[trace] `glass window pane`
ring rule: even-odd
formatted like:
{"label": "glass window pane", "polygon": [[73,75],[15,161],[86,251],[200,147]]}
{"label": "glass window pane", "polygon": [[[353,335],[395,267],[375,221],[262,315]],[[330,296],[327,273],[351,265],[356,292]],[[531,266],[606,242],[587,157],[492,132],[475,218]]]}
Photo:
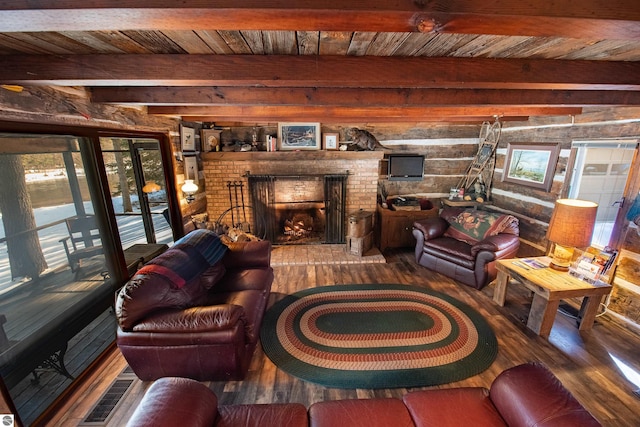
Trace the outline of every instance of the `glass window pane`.
{"label": "glass window pane", "polygon": [[90,142],[71,136],[47,135],[21,135],[1,134],[0,139],[0,216],[2,223],[0,230],[0,371],[24,424],[30,424],[114,339],[115,320],[108,310],[113,297],[112,268],[106,263],[102,245],[109,236],[102,233],[101,226],[94,213],[101,209],[96,189],[90,192],[87,180],[88,156],[85,152]]}
{"label": "glass window pane", "polygon": [[[134,138],[102,138],[100,143],[103,148],[103,156],[110,188],[113,207],[115,213],[123,248],[126,249],[135,244],[158,243],[169,243],[173,241],[173,235],[168,220],[168,205],[163,167],[159,144],[157,140]],[[156,185],[146,186],[152,183]]]}

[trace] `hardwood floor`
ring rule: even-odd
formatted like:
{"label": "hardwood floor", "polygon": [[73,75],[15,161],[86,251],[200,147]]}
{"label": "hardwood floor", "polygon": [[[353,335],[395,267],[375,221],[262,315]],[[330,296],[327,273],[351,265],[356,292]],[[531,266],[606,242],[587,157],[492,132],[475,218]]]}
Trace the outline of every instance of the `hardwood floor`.
{"label": "hardwood floor", "polygon": [[[417,265],[413,259],[413,253],[408,250],[391,250],[385,253],[387,264],[295,265],[275,266],[275,279],[272,290],[271,303],[285,295],[304,288],[337,284],[368,283],[399,283],[421,286],[449,294],[473,307],[485,317],[495,331],[499,344],[498,356],[490,368],[479,375],[454,383],[443,385],[436,388],[464,386],[489,386],[495,377],[506,368],[529,361],[539,361],[547,365],[584,406],[606,426],[640,426],[640,398],[633,393],[640,385],[634,384],[623,375],[624,365],[638,378],[640,374],[640,360],[638,356],[640,337],[604,315],[598,318],[592,331],[585,333],[578,332],[574,320],[559,313],[548,340],[541,338],[526,328],[525,323],[530,301],[528,293],[516,286],[510,287],[505,307],[499,307],[492,300],[493,286],[477,291]],[[329,389],[299,380],[277,369],[258,347],[245,381],[208,383],[218,396],[220,404],[299,402],[307,406],[317,401],[350,398],[368,398],[382,396],[402,396],[408,389],[358,390]],[[47,425],[64,426],[80,426],[87,414],[126,365],[117,349],[91,376]],[[137,380],[114,412],[106,425],[123,426],[139,402],[149,384]]]}

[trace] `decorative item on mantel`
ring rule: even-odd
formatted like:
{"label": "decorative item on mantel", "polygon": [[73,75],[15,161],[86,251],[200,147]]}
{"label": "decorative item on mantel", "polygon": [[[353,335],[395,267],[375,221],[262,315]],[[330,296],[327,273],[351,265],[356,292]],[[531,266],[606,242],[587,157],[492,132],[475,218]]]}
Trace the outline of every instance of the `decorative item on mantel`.
{"label": "decorative item on mantel", "polygon": [[221,134],[222,130],[210,129],[202,129],[201,131],[202,151],[205,152],[216,151],[220,151],[221,147]]}
{"label": "decorative item on mantel", "polygon": [[278,123],[278,136],[279,150],[319,150],[321,145],[320,132],[320,123]]}
{"label": "decorative item on mantel", "polygon": [[387,150],[389,148],[384,147],[373,134],[368,131],[356,128],[352,128],[347,131],[347,134],[351,140],[346,142],[340,146],[340,150],[347,151],[364,151]]}

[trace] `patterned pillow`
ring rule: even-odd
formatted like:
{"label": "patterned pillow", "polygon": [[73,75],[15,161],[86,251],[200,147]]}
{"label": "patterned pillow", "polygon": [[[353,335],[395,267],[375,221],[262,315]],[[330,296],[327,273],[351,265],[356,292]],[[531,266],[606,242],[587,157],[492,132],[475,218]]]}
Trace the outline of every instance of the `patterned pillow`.
{"label": "patterned pillow", "polygon": [[494,213],[478,210],[466,210],[457,215],[445,218],[450,224],[449,228],[445,231],[444,235],[466,242],[472,245],[481,241],[490,236],[498,234],[511,224],[515,217],[508,215]]}

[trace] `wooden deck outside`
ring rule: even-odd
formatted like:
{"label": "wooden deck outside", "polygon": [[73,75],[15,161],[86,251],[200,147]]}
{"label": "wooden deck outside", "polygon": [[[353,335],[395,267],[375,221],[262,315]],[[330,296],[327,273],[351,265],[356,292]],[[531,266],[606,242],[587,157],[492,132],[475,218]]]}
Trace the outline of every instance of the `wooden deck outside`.
{"label": "wooden deck outside", "polygon": [[[368,283],[399,283],[421,286],[451,295],[477,310],[489,323],[495,332],[499,343],[498,357],[491,367],[479,375],[454,383],[436,386],[442,388],[462,386],[489,386],[498,373],[517,364],[533,361],[545,363],[586,408],[590,411],[606,426],[640,426],[640,414],[637,410],[639,398],[632,392],[640,387],[622,373],[626,368],[637,376],[640,371],[637,350],[640,346],[640,336],[609,319],[607,315],[598,317],[592,331],[580,332],[571,318],[558,314],[548,341],[526,328],[526,318],[531,300],[529,292],[517,286],[509,293],[505,306],[501,307],[493,302],[494,285],[478,291],[417,265],[410,250],[393,250],[387,252],[387,263],[288,265],[275,266],[275,279],[272,290],[271,303],[295,291],[307,288],[337,284]],[[317,401],[349,398],[398,397],[406,393],[407,389],[356,390],[327,388],[302,381],[276,368],[258,346],[245,381],[206,382],[217,394],[220,405],[233,404],[286,402],[299,402],[307,406]],[[109,357],[56,412],[46,426],[80,426],[92,408],[127,365],[116,349]],[[125,425],[150,383],[136,380],[105,424],[109,426]]]}
{"label": "wooden deck outside", "polygon": [[[40,279],[21,286],[4,295],[0,300],[0,312],[8,319],[3,326],[8,339],[8,345],[0,350],[0,364],[4,380],[23,420],[29,422],[36,418],[73,381],[64,374],[75,377],[80,373],[115,339],[115,320],[106,299],[114,292],[110,279],[104,277],[105,265],[102,256],[84,262],[80,270],[74,275],[67,267]],[[81,311],[91,306],[104,307],[95,309],[104,312],[86,327],[79,320]],[[34,352],[33,344],[45,345]],[[48,340],[56,341],[49,344]]]}

